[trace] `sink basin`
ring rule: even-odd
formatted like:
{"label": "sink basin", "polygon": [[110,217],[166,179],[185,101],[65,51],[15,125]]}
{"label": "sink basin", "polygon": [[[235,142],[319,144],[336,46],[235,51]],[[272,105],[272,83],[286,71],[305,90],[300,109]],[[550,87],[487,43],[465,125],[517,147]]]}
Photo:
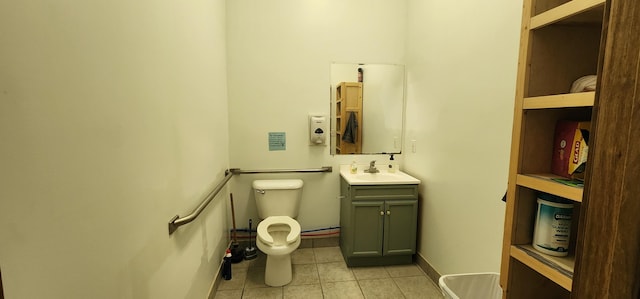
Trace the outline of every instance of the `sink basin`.
{"label": "sink basin", "polygon": [[349,165],[343,165],[340,169],[341,176],[351,185],[380,185],[403,184],[419,184],[421,181],[401,171],[397,171],[393,173],[388,172],[383,167],[379,167],[380,172],[376,173],[367,173],[362,169],[358,169],[357,173],[353,174],[349,172]]}

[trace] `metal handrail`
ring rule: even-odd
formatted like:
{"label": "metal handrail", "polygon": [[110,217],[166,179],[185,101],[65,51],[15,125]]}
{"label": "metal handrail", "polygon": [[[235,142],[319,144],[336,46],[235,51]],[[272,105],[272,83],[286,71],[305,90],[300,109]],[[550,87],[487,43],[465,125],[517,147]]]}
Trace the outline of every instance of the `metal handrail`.
{"label": "metal handrail", "polygon": [[178,227],[189,223],[196,219],[198,216],[210,202],[219,192],[225,185],[234,174],[228,170],[225,171],[225,176],[221,182],[214,188],[200,205],[188,215],[183,217],[176,215],[169,221],[168,225],[169,231],[169,235],[176,231]]}
{"label": "metal handrail", "polygon": [[232,168],[225,171],[225,176],[221,182],[210,192],[202,203],[194,210],[186,216],[182,217],[176,215],[168,222],[169,236],[181,226],[187,224],[195,220],[208,204],[212,201],[234,174],[245,174],[268,173],[301,173],[324,172],[332,172],[332,166],[325,166],[321,168],[305,169],[284,169],[262,170],[242,170],[238,168]]}
{"label": "metal handrail", "polygon": [[234,174],[247,174],[270,173],[302,173],[325,172],[332,172],[332,166],[325,166],[320,168],[297,169],[280,169],[258,170],[242,170],[238,168],[232,168],[228,170]]}

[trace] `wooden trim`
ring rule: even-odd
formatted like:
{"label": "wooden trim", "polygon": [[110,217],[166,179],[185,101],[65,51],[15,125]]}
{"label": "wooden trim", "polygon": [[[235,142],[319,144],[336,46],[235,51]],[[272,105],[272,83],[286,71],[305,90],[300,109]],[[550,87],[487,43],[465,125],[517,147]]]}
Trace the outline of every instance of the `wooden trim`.
{"label": "wooden trim", "polygon": [[0,299],[4,299],[3,287],[2,282],[2,274],[0,269]]}
{"label": "wooden trim", "polygon": [[[512,257],[539,273],[553,281],[567,290],[571,292],[572,279],[542,262],[540,258],[536,258],[531,254],[524,250],[516,246],[511,246],[510,252]],[[561,268],[573,271],[573,258],[568,257],[566,258],[559,258],[547,256],[543,259],[545,260],[561,267]],[[531,252],[534,251],[533,247],[529,246]]]}
{"label": "wooden trim", "polygon": [[524,99],[523,109],[536,109],[555,108],[578,107],[586,107],[593,106],[595,97],[595,92],[583,92],[581,93],[565,94],[533,97],[529,97]]}
{"label": "wooden trim", "polygon": [[517,175],[516,181],[517,185],[544,192],[569,199],[578,202],[582,202],[583,192],[583,188],[573,187],[552,181],[551,178],[556,176],[550,174],[546,175],[542,174],[543,175]]}
{"label": "wooden trim", "polygon": [[[500,273],[509,273],[510,261],[510,246],[512,241],[515,237],[514,222],[516,218],[515,214],[516,208],[516,177],[519,172],[520,147],[524,120],[522,113],[523,99],[528,89],[528,87],[525,80],[529,73],[530,37],[529,24],[532,8],[531,0],[525,0],[523,7],[519,56],[517,75],[513,125],[507,193],[507,199],[505,213],[505,221],[503,239],[501,267]],[[509,275],[500,275],[500,284],[503,290],[504,297],[507,297]]]}
{"label": "wooden trim", "polygon": [[640,167],[640,143],[638,139],[640,132],[640,37],[640,3],[635,1],[608,0],[605,9],[605,20],[609,19],[604,44],[604,54],[601,58],[594,117],[595,119],[589,153],[590,157],[585,184],[585,195],[581,217],[585,223],[581,227],[578,238],[578,258],[576,262],[576,276],[572,298],[638,298],[640,294],[640,224],[637,219],[640,212]]}
{"label": "wooden trim", "polygon": [[559,21],[566,19],[583,12],[604,4],[605,0],[573,0],[564,4],[549,10],[531,18],[531,29],[535,29],[558,22]]}

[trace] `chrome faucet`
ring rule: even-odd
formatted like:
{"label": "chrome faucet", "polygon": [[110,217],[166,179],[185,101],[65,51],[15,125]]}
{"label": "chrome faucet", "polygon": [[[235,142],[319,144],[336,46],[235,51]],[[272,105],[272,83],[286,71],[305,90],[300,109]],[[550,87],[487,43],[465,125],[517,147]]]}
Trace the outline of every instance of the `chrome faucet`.
{"label": "chrome faucet", "polygon": [[380,171],[376,168],[375,163],[377,161],[373,160],[370,163],[369,169],[365,169],[364,172],[371,173],[377,173]]}

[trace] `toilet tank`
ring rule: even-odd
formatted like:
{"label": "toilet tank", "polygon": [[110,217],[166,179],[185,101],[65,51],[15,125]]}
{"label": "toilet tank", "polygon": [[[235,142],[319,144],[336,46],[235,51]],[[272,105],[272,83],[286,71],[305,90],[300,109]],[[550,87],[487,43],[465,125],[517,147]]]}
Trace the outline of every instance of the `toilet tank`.
{"label": "toilet tank", "polygon": [[298,215],[301,200],[303,181],[299,179],[292,179],[290,180],[255,180],[252,185],[254,192],[259,218],[264,219],[270,216],[288,216],[295,219]]}

